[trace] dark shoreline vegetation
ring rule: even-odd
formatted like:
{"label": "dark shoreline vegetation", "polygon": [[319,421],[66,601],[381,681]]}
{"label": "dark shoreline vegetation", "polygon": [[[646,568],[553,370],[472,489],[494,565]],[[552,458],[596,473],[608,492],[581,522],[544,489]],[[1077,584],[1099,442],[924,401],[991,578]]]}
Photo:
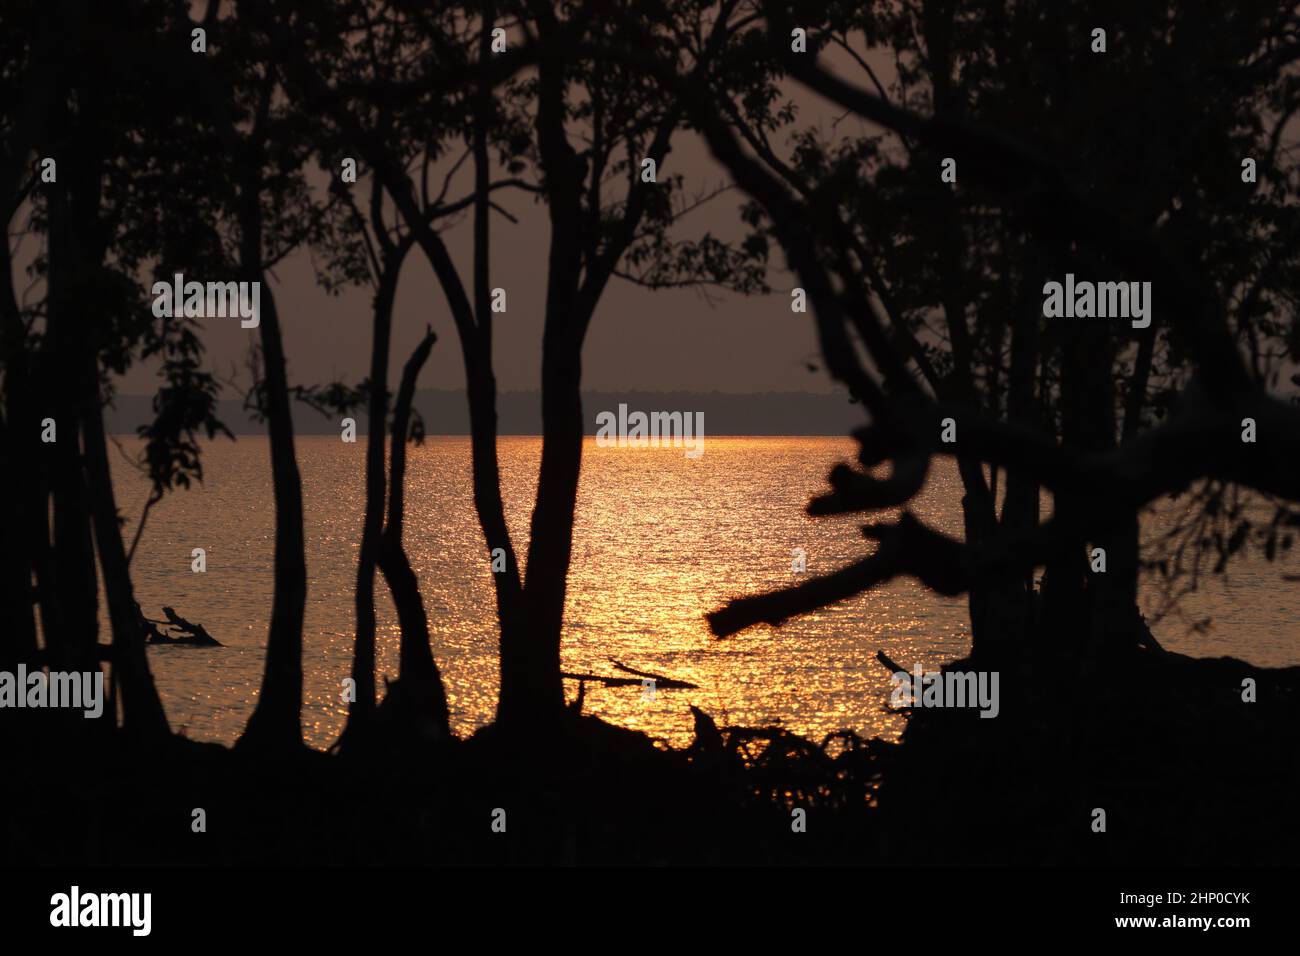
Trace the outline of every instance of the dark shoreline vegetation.
{"label": "dark shoreline vegetation", "polygon": [[[629,864],[766,864],[1295,865],[1300,841],[1293,819],[1300,747],[1300,667],[1263,669],[1229,658],[1198,660],[1171,653],[1140,651],[1106,662],[1088,679],[1061,683],[1061,661],[1019,662],[1003,694],[1004,719],[980,720],[972,710],[918,709],[899,744],[842,733],[817,743],[778,728],[719,728],[702,711],[696,714],[697,738],[689,748],[670,750],[637,733],[574,712],[546,739],[511,739],[489,725],[466,740],[432,741],[391,716],[344,756],[307,749],[270,758],[177,737],[159,749],[137,750],[119,740],[52,758],[35,731],[14,752],[27,786],[6,789],[8,863],[17,865],[144,864],[192,865]],[[1256,679],[1262,704],[1241,708],[1238,688],[1245,677]],[[1104,837],[1087,828],[1096,805],[1107,807],[1110,824]],[[207,812],[207,832],[189,833],[192,808]],[[807,810],[807,832],[793,833],[791,809]],[[506,809],[506,833],[491,832],[492,811]]]}
{"label": "dark shoreline vegetation", "polygon": [[[65,675],[107,672],[107,720],[51,708],[0,712],[4,861],[20,863],[1295,863],[1299,671],[1166,654],[1139,610],[1139,590],[1155,589],[1166,615],[1205,578],[1252,554],[1276,567],[1300,552],[1300,400],[1300,12],[1266,0],[1062,4],[1023,0],[880,0],[812,6],[783,0],[409,3],[404,0],[11,1],[0,5],[0,186],[8,232],[0,268],[0,672],[22,665]],[[696,745],[681,752],[587,716],[567,699],[561,652],[587,422],[582,370],[604,355],[590,328],[659,322],[696,347],[680,316],[614,309],[605,293],[621,282],[647,297],[673,288],[733,296],[812,328],[819,357],[752,352],[824,373],[854,412],[852,457],[832,469],[807,514],[861,520],[862,556],[830,571],[793,567],[790,585],[699,609],[717,640],[763,640],[762,631],[905,577],[969,605],[970,657],[949,666],[1002,677],[996,720],[959,707],[915,710],[900,744],[722,727],[698,712]],[[274,504],[274,564],[262,681],[252,716],[232,749],[178,737],[153,678],[131,565],[152,506],[204,479],[201,443],[232,434],[220,402],[231,397],[265,429]],[[405,527],[407,449],[428,431],[415,394],[436,342],[463,365],[477,544],[464,558],[491,568],[500,682],[493,724],[457,740]],[[328,753],[303,746],[304,619],[311,595],[294,407],[306,403],[354,436],[363,485],[346,728]],[[501,343],[519,343],[521,308],[542,319],[534,363],[542,447],[527,534],[508,526],[501,477]],[[358,293],[371,350],[342,380],[308,385],[295,376],[289,320],[307,309],[282,272],[307,261],[321,290]],[[114,485],[106,413],[126,374],[142,367],[158,375],[137,466],[151,484],[131,541]],[[1144,291],[1138,320],[1063,320],[1043,300],[1052,276]],[[916,505],[936,460],[956,463],[960,536],[929,523]],[[400,629],[398,678],[378,687],[376,589],[388,589]],[[434,277],[399,351],[396,302],[416,260]],[[209,354],[219,329],[239,335],[246,366],[225,381]],[[149,289],[178,275],[194,278],[194,303],[150,304]],[[1176,518],[1149,547],[1140,534],[1154,504],[1174,501]],[[717,370],[728,370],[762,334],[745,330],[719,346]],[[521,228],[537,255],[503,255],[501,233]],[[191,642],[211,641],[198,623],[167,613]],[[210,309],[220,296],[257,306],[253,315]]]}

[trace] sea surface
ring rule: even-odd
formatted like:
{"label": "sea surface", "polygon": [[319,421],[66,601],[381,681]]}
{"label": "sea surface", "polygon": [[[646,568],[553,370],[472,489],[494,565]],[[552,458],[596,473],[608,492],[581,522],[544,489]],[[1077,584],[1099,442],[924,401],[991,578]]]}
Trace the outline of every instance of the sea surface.
{"label": "sea surface", "polygon": [[[696,683],[698,690],[658,690],[651,699],[639,686],[608,688],[587,683],[584,710],[680,746],[692,739],[691,703],[713,714],[720,724],[779,725],[817,739],[840,728],[896,740],[904,719],[887,711],[890,677],[874,656],[879,649],[904,666],[932,669],[967,652],[970,636],[964,600],[942,598],[907,578],[777,628],[757,627],[724,641],[710,636],[703,616],[729,598],[796,583],[796,549],[803,549],[808,574],[824,573],[871,552],[854,519],[810,519],[803,510],[833,464],[853,456],[854,442],[839,438],[707,438],[703,456],[688,459],[681,450],[585,446],[563,644],[564,670],[617,675],[611,661]],[[132,569],[137,596],[148,616],[161,619],[164,604],[205,627],[224,648],[151,646],[149,656],[172,725],[195,739],[233,743],[250,715],[259,691],[272,594],[273,508],[268,442],[261,436],[205,444],[203,484],[169,495],[151,511]],[[498,681],[497,637],[489,557],[472,507],[468,437],[432,437],[409,451],[405,542],[419,579],[457,733],[466,735],[493,718]],[[353,444],[315,435],[296,440],[305,498],[309,589],[304,640],[304,732],[310,745],[326,747],[337,738],[346,717],[341,681],[349,675],[354,623],[353,591],[363,504],[364,436]],[[1155,631],[1167,648],[1199,656],[1233,655],[1261,665],[1300,664],[1300,589],[1281,578],[1294,569],[1248,559],[1232,566],[1228,579],[1210,579],[1184,604],[1185,620],[1168,618]],[[517,550],[523,558],[541,445],[536,437],[500,439],[504,499]],[[960,484],[950,464],[940,462],[914,509],[925,521],[960,536]],[[378,585],[378,683],[397,674],[398,624],[381,577]],[[149,485],[122,457],[114,457],[115,485],[129,543]],[[191,571],[193,548],[206,549],[206,573]],[[119,438],[127,458],[141,447],[135,438]],[[1193,632],[1186,621],[1212,618],[1209,631]]]}

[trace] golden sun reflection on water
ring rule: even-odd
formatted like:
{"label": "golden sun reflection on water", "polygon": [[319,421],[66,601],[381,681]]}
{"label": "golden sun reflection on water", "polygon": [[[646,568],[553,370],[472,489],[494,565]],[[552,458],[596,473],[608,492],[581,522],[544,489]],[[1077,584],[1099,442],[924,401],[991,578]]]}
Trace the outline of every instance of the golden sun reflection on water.
{"label": "golden sun reflection on water", "polygon": [[[720,724],[779,725],[816,739],[842,728],[893,739],[902,729],[902,718],[886,712],[890,677],[873,659],[879,648],[901,663],[933,668],[964,653],[970,641],[964,601],[937,596],[906,579],[775,629],[760,627],[721,642],[709,636],[703,615],[726,599],[792,583],[793,548],[806,551],[808,573],[825,572],[868,552],[854,519],[811,519],[802,510],[832,465],[855,451],[848,438],[707,438],[703,456],[689,460],[680,449],[584,448],[562,656],[565,671],[617,674],[609,660],[698,684],[698,690],[658,690],[651,699],[638,687],[586,686],[585,711],[681,746],[693,736],[690,703],[710,712]],[[266,439],[245,437],[206,446],[204,486],[168,497],[153,511],[133,567],[138,598],[151,617],[168,603],[228,645],[220,649],[152,647],[149,654],[172,723],[194,738],[233,742],[247,720],[259,689],[272,584],[273,510]],[[498,675],[495,607],[487,553],[471,503],[468,438],[436,437],[409,451],[406,542],[423,594],[457,732],[465,736],[493,717]],[[347,445],[330,436],[297,439],[306,502],[309,590],[304,643],[304,730],[311,745],[327,747],[341,730],[347,710],[338,693],[351,668],[354,579],[362,508],[364,440]],[[539,438],[500,439],[504,499],[517,550],[523,555],[541,444]],[[951,469],[938,468],[914,510],[953,535],[960,533],[957,481]],[[396,677],[398,636],[395,614],[380,584],[378,673]],[[1295,653],[1293,641],[1262,647],[1229,628],[1226,650],[1268,664]],[[145,497],[144,480],[118,468],[118,499],[124,507]],[[192,547],[207,548],[207,574],[190,573]]]}

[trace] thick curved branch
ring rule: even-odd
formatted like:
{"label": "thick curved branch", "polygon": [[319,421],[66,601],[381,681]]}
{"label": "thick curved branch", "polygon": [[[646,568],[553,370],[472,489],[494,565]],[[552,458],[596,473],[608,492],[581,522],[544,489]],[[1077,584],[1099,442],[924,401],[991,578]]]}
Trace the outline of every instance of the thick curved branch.
{"label": "thick curved branch", "polygon": [[940,594],[955,595],[965,590],[971,577],[964,545],[922,524],[907,512],[894,525],[870,526],[869,534],[879,540],[879,547],[873,555],[830,574],[815,578],[790,588],[737,599],[706,616],[714,636],[727,637],[759,622],[775,626],[791,618],[849,598],[898,576],[912,575]]}
{"label": "thick curved branch", "polygon": [[982,582],[999,580],[1008,570],[1024,571],[1042,564],[1052,548],[1065,540],[1086,541],[1086,528],[1079,522],[1067,525],[1058,517],[1032,529],[1012,531],[1003,530],[977,545],[967,545],[925,525],[905,511],[896,523],[865,525],[863,535],[879,542],[878,550],[871,556],[832,573],[788,588],[736,599],[706,616],[713,635],[724,638],[759,623],[777,626],[791,618],[855,596],[896,577],[911,576],[939,594],[956,597]]}

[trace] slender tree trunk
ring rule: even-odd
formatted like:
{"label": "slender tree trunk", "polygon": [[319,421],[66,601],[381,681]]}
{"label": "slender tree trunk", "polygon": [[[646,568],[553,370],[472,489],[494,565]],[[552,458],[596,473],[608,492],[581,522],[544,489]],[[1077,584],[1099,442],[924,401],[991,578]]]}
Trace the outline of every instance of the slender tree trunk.
{"label": "slender tree trunk", "polygon": [[[34,665],[38,649],[32,582],[37,557],[48,551],[47,515],[48,495],[42,493],[39,420],[35,413],[31,351],[33,347],[22,320],[13,281],[13,265],[8,241],[0,243],[0,358],[4,372],[4,424],[0,447],[0,492],[3,496],[3,521],[13,540],[3,551],[3,582],[0,586],[4,607],[0,617],[0,669],[12,669],[20,660]],[[26,114],[11,128],[0,174],[1,193],[9,202],[4,219],[8,227],[10,210],[16,210],[21,193],[22,181],[35,142],[40,139],[51,88],[48,57],[32,68],[30,77],[34,85]],[[48,53],[47,30],[33,38],[33,48]],[[35,532],[38,521],[45,540],[37,538]]]}
{"label": "slender tree trunk", "polygon": [[[525,597],[501,498],[497,446],[496,387],[492,364],[493,316],[491,305],[490,209],[488,188],[491,180],[489,134],[495,108],[491,86],[484,81],[475,91],[475,120],[470,139],[475,173],[473,291],[478,334],[473,354],[465,353],[471,423],[475,505],[493,567],[498,555],[505,555],[505,571],[492,571],[498,612],[500,685],[497,716],[509,723],[510,715],[518,710],[505,700],[520,683],[520,670],[528,667],[520,657],[527,652],[528,641]],[[491,27],[496,17],[496,4],[483,5],[478,54],[481,63],[491,59]]]}
{"label": "slender tree trunk", "polygon": [[[970,295],[963,287],[967,270],[964,247],[964,209],[956,194],[945,189],[938,198],[949,226],[937,237],[941,266],[941,298],[953,351],[951,394],[972,408],[978,408],[978,395],[972,375],[975,359],[975,346],[966,317]],[[999,653],[1016,637],[1015,632],[1022,627],[1027,602],[1021,586],[1010,578],[972,588],[968,594],[972,639],[971,657],[980,658]],[[955,88],[952,43],[956,7],[948,2],[931,2],[922,6],[920,22],[926,41],[935,115],[943,117],[959,116],[963,109]],[[962,500],[966,541],[975,544],[997,533],[996,495],[985,476],[983,463],[959,456],[957,462],[965,493]]]}
{"label": "slender tree trunk", "polygon": [[[1098,322],[1075,326],[1061,348],[1061,382],[1062,441],[1070,447],[1086,453],[1099,453],[1116,447],[1114,387],[1111,377],[1115,356],[1109,333]],[[1126,518],[1118,515],[1114,524],[1098,525],[1088,537],[1093,547],[1106,551],[1106,572],[1091,570],[1093,556],[1080,547],[1063,547],[1049,560],[1045,581],[1047,611],[1051,633],[1069,637],[1075,651],[1082,652],[1085,666],[1095,657],[1106,617],[1102,609],[1113,600],[1111,563],[1115,558],[1114,536]],[[1071,495],[1061,494],[1056,497],[1056,515],[1068,524],[1075,523],[1079,505]]]}
{"label": "slender tree trunk", "polygon": [[[1106,618],[1105,631],[1107,644],[1113,649],[1132,648],[1146,633],[1139,606],[1140,534],[1140,519],[1136,513],[1118,518],[1109,535],[1110,561],[1107,580],[1109,601],[1105,611]],[[1141,420],[1153,363],[1156,335],[1155,328],[1142,331],[1124,411],[1121,437],[1124,442],[1136,436],[1141,429]]]}
{"label": "slender tree trunk", "polygon": [[[1007,382],[1007,420],[1029,426],[1039,425],[1035,397],[1040,331],[1041,308],[1032,298],[1021,295],[1017,289],[1010,297],[1017,321],[1012,324],[1010,364]],[[1006,487],[1000,522],[1002,528],[1014,532],[1028,532],[1037,527],[1040,519],[1040,487],[1035,480],[1021,469],[1012,468],[1006,472]],[[1036,594],[1034,583],[1034,568],[1013,577],[1006,584],[1009,600],[1014,602],[1008,610],[1007,628],[1023,645],[1042,636],[1037,633]],[[1034,275],[1025,280],[1022,287],[1027,290],[1041,287]]]}
{"label": "slender tree trunk", "polygon": [[[81,461],[76,388],[66,387],[80,378],[77,356],[83,346],[77,311],[83,307],[76,290],[81,279],[77,241],[64,179],[48,192],[49,227],[47,340],[51,367],[49,393],[57,440],[48,445],[54,528],[54,596],[58,627],[49,637],[49,662],[52,669],[88,671],[98,669],[98,598],[88,498]],[[58,96],[52,126],[56,140],[67,137],[67,94]],[[57,146],[52,152],[65,176],[71,178],[74,157]]]}
{"label": "slender tree trunk", "polygon": [[[503,704],[520,671],[513,664],[516,649],[526,643],[527,619],[520,570],[506,520],[500,485],[500,469],[497,441],[496,385],[491,362],[490,308],[476,323],[473,309],[465,295],[452,261],[440,239],[428,228],[401,180],[391,174],[386,185],[434,270],[445,293],[457,325],[466,377],[471,439],[471,465],[474,506],[491,561],[498,553],[505,555],[505,571],[492,573],[500,630],[501,692],[498,698],[497,722],[515,708]],[[476,270],[486,269],[486,262],[476,265]]]}
{"label": "slender tree trunk", "polygon": [[[38,651],[32,584],[33,571],[37,572],[37,588],[46,643],[61,644],[54,625],[53,579],[49,542],[49,492],[44,476],[45,457],[39,437],[40,418],[34,342],[29,339],[20,314],[8,241],[0,244],[0,346],[4,372],[5,433],[0,468],[3,472],[4,524],[12,538],[4,551],[4,616],[0,620],[0,642],[8,649],[0,652],[0,668],[22,660],[35,665]],[[19,80],[25,94],[3,141],[7,149],[0,158],[0,188],[6,204],[2,218],[7,226],[20,207],[23,183],[38,145],[47,139],[46,126],[54,110],[54,97],[63,90],[57,81],[57,55],[66,37],[56,16],[38,18],[28,39],[30,52],[26,77]]]}
{"label": "slender tree trunk", "polygon": [[0,429],[0,493],[3,497],[3,519],[5,526],[15,530],[14,541],[0,550],[0,670],[12,672],[19,661],[30,664],[35,661],[37,647],[31,581],[31,566],[26,548],[26,536],[16,532],[26,524],[22,511],[26,497],[20,485],[20,477],[26,469],[22,462],[16,437],[6,421]]}
{"label": "slender tree trunk", "polygon": [[[97,89],[78,90],[83,112],[73,135],[77,147],[62,171],[70,185],[69,221],[73,224],[77,265],[88,283],[76,285],[76,314],[68,318],[78,323],[74,376],[64,381],[62,386],[76,397],[83,442],[84,481],[112,629],[112,686],[121,692],[125,731],[133,740],[158,742],[170,735],[165,713],[151,674],[140,630],[112,482],[103,423],[98,352],[101,337],[88,320],[95,310],[89,278],[105,264],[109,231],[100,220],[103,187],[101,145],[103,138],[96,124],[99,115]],[[109,697],[116,704],[116,692]]]}
{"label": "slender tree trunk", "polygon": [[450,737],[449,709],[442,680],[431,650],[427,616],[416,577],[402,543],[404,508],[404,484],[406,465],[406,442],[416,381],[436,339],[430,330],[419,344],[406,364],[395,403],[392,446],[388,521],[381,541],[379,562],[393,597],[400,628],[399,685],[402,705],[407,715],[420,723],[431,721],[430,727],[434,737]]}
{"label": "slender tree trunk", "polygon": [[374,599],[374,584],[384,520],[385,494],[385,443],[388,402],[387,375],[390,347],[392,309],[402,258],[393,261],[386,256],[375,297],[368,418],[365,481],[365,507],[355,590],[356,632],[352,672],[356,696],[349,708],[347,732],[372,715],[376,707],[375,684],[375,645],[376,619]]}
{"label": "slender tree trunk", "polygon": [[32,579],[36,544],[33,533],[36,518],[48,511],[48,499],[38,494],[39,449],[38,422],[31,412],[31,380],[28,370],[28,342],[14,293],[8,243],[0,244],[0,352],[3,357],[5,416],[0,432],[0,493],[4,527],[11,529],[12,540],[0,553],[0,602],[0,670],[12,670],[19,661],[35,664],[37,651],[36,621],[34,613]]}
{"label": "slender tree trunk", "polygon": [[90,356],[86,396],[83,405],[83,426],[85,435],[87,470],[91,492],[96,544],[103,573],[113,637],[113,679],[120,691],[123,710],[123,729],[130,739],[154,742],[168,738],[170,731],[164,709],[151,673],[140,628],[113,489],[97,385],[97,362]]}
{"label": "slender tree trunk", "polygon": [[303,504],[300,473],[297,466],[284,351],[274,296],[261,267],[261,216],[257,184],[245,183],[241,221],[241,269],[243,280],[261,282],[260,330],[264,365],[264,383],[275,502],[274,592],[264,674],[258,702],[238,745],[245,747],[290,748],[302,745],[301,717],[303,678],[302,666],[303,628],[307,590]]}
{"label": "slender tree trunk", "polygon": [[[1076,544],[1062,544],[1053,548],[1045,562],[1042,590],[1042,623],[1047,639],[1054,643],[1056,652],[1064,653],[1077,651],[1081,627],[1086,627],[1086,577],[1088,566],[1084,550]],[[1063,438],[1068,445],[1077,433],[1077,427],[1070,422],[1074,412],[1069,407],[1078,401],[1077,371],[1064,367],[1078,363],[1066,354],[1070,349],[1062,349],[1062,364],[1061,400],[1063,408]],[[1079,508],[1070,495],[1062,493],[1055,496],[1054,514],[1063,524],[1072,525]]]}
{"label": "slender tree trunk", "polygon": [[[1098,527],[1092,540],[1094,548],[1104,549],[1106,561],[1104,572],[1090,568],[1087,578],[1088,620],[1091,630],[1087,645],[1089,658],[1094,658],[1098,651],[1132,646],[1137,636],[1132,624],[1136,613],[1137,552],[1137,519],[1135,514],[1116,513]],[[1097,322],[1084,328],[1084,357],[1081,370],[1081,431],[1076,445],[1086,452],[1099,454],[1116,449],[1119,438],[1119,423],[1117,419],[1117,392],[1113,373],[1116,363],[1116,347],[1113,335]],[[1096,559],[1089,554],[1090,566]]]}
{"label": "slender tree trunk", "polygon": [[520,572],[505,517],[500,485],[500,469],[497,442],[496,384],[490,367],[467,363],[467,390],[471,435],[471,468],[475,510],[488,552],[489,562],[499,552],[505,556],[506,571],[492,573],[499,625],[499,655],[503,681],[507,646],[513,647],[522,637],[526,619]]}
{"label": "slender tree trunk", "polygon": [[590,309],[579,298],[579,283],[583,269],[582,242],[580,237],[582,169],[565,133],[566,64],[559,58],[545,57],[539,62],[537,128],[538,144],[549,193],[550,238],[542,358],[542,410],[543,448],[531,527],[524,589],[526,629],[503,644],[499,721],[513,732],[542,733],[555,725],[565,712],[560,647],[582,451],[583,423],[580,392],[582,343]]}
{"label": "slender tree trunk", "polygon": [[501,716],[505,722],[518,718],[549,724],[562,715],[564,698],[561,674],[561,636],[581,462],[583,429],[578,348],[549,331],[550,346],[544,345],[543,374],[543,446],[536,502],[532,520],[525,592],[528,632],[502,663]]}

